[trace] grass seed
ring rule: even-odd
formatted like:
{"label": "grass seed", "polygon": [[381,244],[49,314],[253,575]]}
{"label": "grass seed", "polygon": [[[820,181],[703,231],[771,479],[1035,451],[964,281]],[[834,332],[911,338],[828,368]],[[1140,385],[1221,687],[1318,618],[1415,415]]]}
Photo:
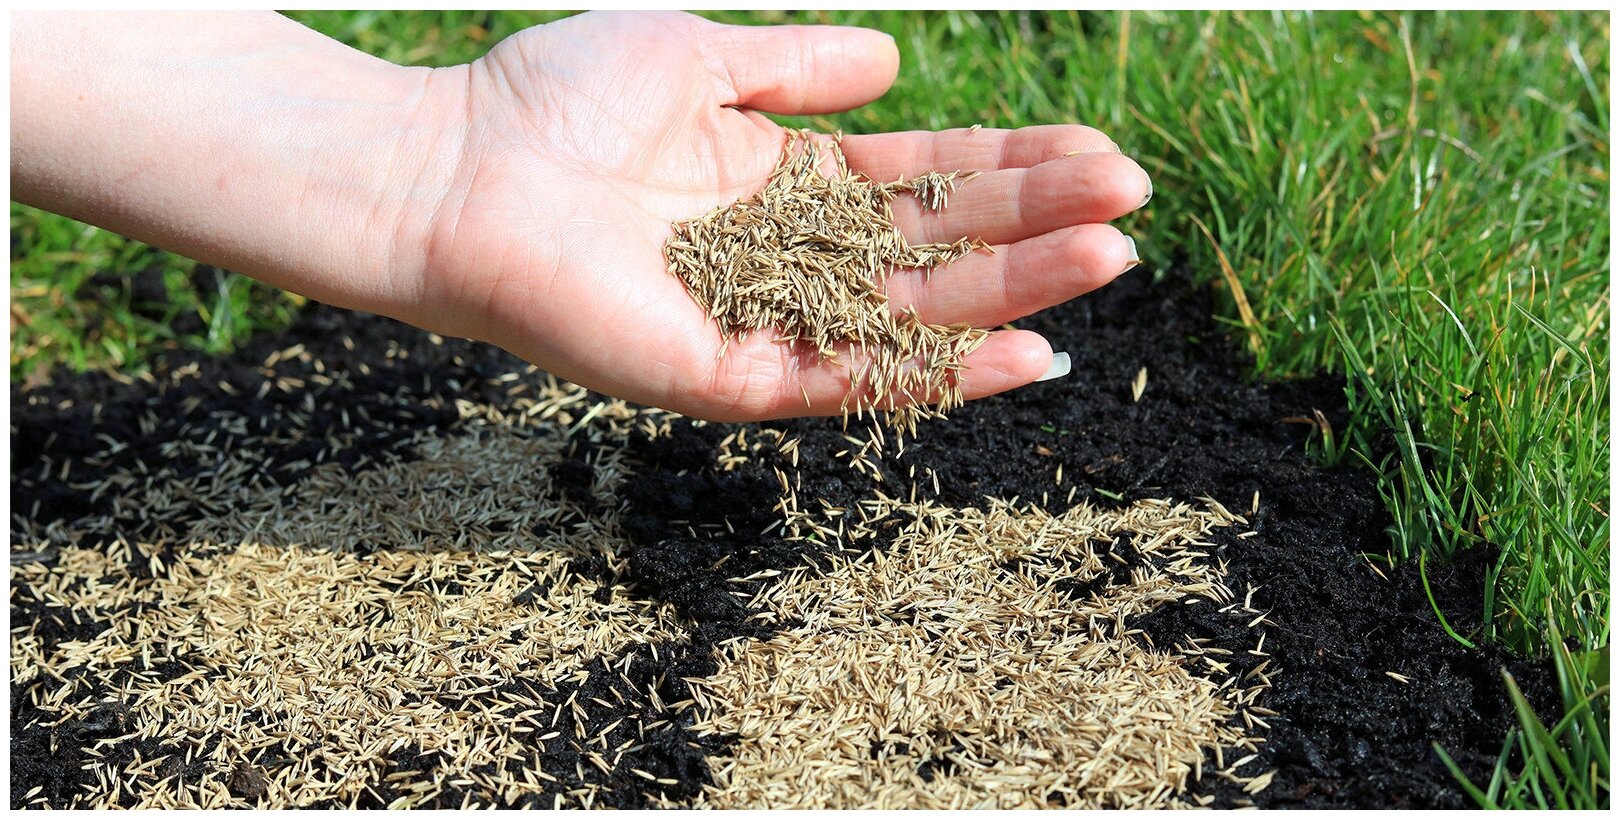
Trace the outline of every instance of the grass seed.
{"label": "grass seed", "polygon": [[[913,433],[918,420],[947,412],[962,402],[957,375],[962,359],[986,341],[987,331],[964,324],[941,325],[922,322],[910,307],[891,304],[884,283],[897,268],[931,270],[989,246],[979,240],[964,237],[949,243],[911,244],[895,225],[891,202],[900,194],[914,195],[926,210],[943,209],[956,185],[971,176],[932,171],[908,180],[879,184],[849,170],[837,136],[822,144],[801,130],[789,136],[778,165],[762,190],[753,196],[716,209],[701,218],[676,224],[664,248],[667,266],[720,329],[727,343],[770,328],[776,341],[803,346],[822,361],[841,364],[850,375],[850,389],[842,408],[846,417],[880,411],[892,429]],[[824,151],[834,171],[824,175]]]}

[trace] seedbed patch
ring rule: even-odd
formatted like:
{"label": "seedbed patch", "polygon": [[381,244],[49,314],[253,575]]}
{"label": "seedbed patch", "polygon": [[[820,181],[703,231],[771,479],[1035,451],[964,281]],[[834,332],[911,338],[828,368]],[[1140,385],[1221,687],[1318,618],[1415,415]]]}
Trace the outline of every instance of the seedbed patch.
{"label": "seedbed patch", "polygon": [[[1498,673],[1506,666],[1538,705],[1550,707],[1549,669],[1445,636],[1413,566],[1384,566],[1386,521],[1370,474],[1312,464],[1303,417],[1345,427],[1343,384],[1330,378],[1258,383],[1212,319],[1211,293],[1175,271],[1142,273],[1022,322],[1073,356],[1073,375],[968,404],[876,454],[836,418],[720,426],[635,407],[568,385],[487,346],[437,338],[383,319],[312,305],[292,327],[221,359],[169,351],[140,379],[65,375],[13,394],[11,642],[13,806],[124,806],[1197,805],[1423,807],[1468,805],[1431,748],[1437,741],[1475,778],[1487,774],[1513,717]],[[1429,572],[1436,599],[1457,629],[1477,626],[1484,551]],[[1155,680],[1174,693],[1123,726],[1095,728],[1082,710]]]}

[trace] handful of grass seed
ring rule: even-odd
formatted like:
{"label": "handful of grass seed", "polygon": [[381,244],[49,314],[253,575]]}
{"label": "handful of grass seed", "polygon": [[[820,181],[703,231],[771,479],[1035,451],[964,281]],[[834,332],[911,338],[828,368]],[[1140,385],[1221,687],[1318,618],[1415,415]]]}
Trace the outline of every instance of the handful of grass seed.
{"label": "handful of grass seed", "polygon": [[842,408],[845,415],[882,410],[891,428],[913,434],[918,419],[939,415],[963,403],[957,377],[961,360],[985,341],[988,332],[966,325],[935,325],[920,321],[911,311],[892,308],[882,285],[895,268],[932,269],[989,246],[968,237],[949,244],[910,244],[894,225],[891,203],[901,193],[914,194],[926,209],[942,209],[960,177],[955,173],[932,172],[912,179],[879,184],[850,171],[836,136],[824,146],[836,165],[831,177],[820,172],[823,147],[804,130],[790,135],[778,167],[758,195],[716,209],[700,219],[676,224],[674,236],[664,245],[667,265],[730,340],[773,327],[780,333],[776,341],[807,345],[822,359],[850,367],[851,388]]}

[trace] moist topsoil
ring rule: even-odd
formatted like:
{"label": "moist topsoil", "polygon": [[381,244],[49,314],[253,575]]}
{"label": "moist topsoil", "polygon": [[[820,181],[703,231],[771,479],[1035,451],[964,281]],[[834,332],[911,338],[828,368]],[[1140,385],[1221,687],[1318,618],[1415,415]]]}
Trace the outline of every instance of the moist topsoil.
{"label": "moist topsoil", "polygon": [[[1268,787],[1254,795],[1212,776],[1191,787],[1223,806],[1421,808],[1472,805],[1434,751],[1437,743],[1475,780],[1487,778],[1515,718],[1500,675],[1505,667],[1544,714],[1553,704],[1550,668],[1490,648],[1468,649],[1442,629],[1414,564],[1386,565],[1388,520],[1370,472],[1316,466],[1307,445],[1318,410],[1335,431],[1348,427],[1343,380],[1325,377],[1266,384],[1247,378],[1248,359],[1212,318],[1214,293],[1177,268],[1157,275],[1140,270],[1101,290],[1020,322],[1073,357],[1072,375],[971,403],[880,460],[886,488],[962,507],[1013,496],[1058,512],[1074,504],[1124,505],[1136,499],[1209,497],[1249,520],[1248,532],[1217,531],[1212,556],[1270,623],[1263,654],[1255,654],[1255,632],[1205,602],[1165,606],[1139,621],[1143,639],[1169,647],[1195,637],[1232,652],[1232,669],[1242,674],[1266,661],[1271,684],[1258,703],[1277,714],[1251,733],[1265,740],[1244,772],[1276,771]],[[288,433],[258,456],[258,481],[291,487],[319,463],[352,467],[411,457],[407,431],[457,429],[456,398],[498,399],[523,363],[489,346],[437,338],[386,319],[313,305],[285,332],[258,336],[232,357],[208,358],[174,350],[156,359],[151,380],[59,373],[47,386],[12,393],[12,511],[34,524],[102,519],[106,538],[141,539],[184,523],[147,521],[138,510],[109,510],[84,456],[179,476],[209,470],[206,460],[172,458],[164,446],[179,437],[229,446],[232,429],[210,430],[210,418],[246,416],[257,434]],[[829,547],[767,535],[781,494],[775,468],[798,474],[800,497],[850,509],[872,493],[873,482],[836,454],[851,447],[837,418],[765,423],[801,439],[797,468],[774,451],[722,471],[716,449],[739,426],[676,421],[673,435],[633,439],[635,474],[623,485],[624,525],[634,546],[623,563],[581,557],[574,571],[675,607],[689,621],[690,643],[637,647],[583,664],[592,673],[526,696],[550,704],[597,699],[583,729],[616,745],[637,725],[669,721],[650,731],[608,773],[585,765],[567,743],[551,743],[537,754],[556,782],[509,805],[551,806],[550,796],[593,782],[602,805],[648,806],[644,773],[677,782],[662,792],[676,802],[696,795],[711,778],[709,760],[729,741],[690,733],[690,716],[665,707],[689,695],[684,680],[714,673],[714,644],[740,636],[766,637],[782,626],[757,620],[726,579],[821,562]],[[59,682],[45,676],[11,688],[12,805],[63,805],[92,785],[88,745],[108,761],[149,760],[176,747],[161,740],[125,740],[129,708],[112,699],[84,717],[57,723],[32,702]],[[1482,548],[1428,572],[1434,598],[1455,630],[1471,635],[1480,627],[1483,574],[1491,556]],[[23,599],[12,589],[12,629],[33,623],[46,649],[103,632],[112,619],[83,621],[46,602]],[[305,389],[261,391],[266,355],[299,343],[342,378],[311,379]],[[384,806],[401,793],[396,772],[434,773],[433,755],[397,749],[359,805]],[[230,794],[251,804],[263,796],[266,773],[286,761],[272,749],[230,772]],[[591,442],[581,435],[578,457],[553,468],[554,488],[589,499]],[[509,804],[501,794],[464,794],[452,783],[431,805]],[[173,755],[164,773],[195,778],[200,768]],[[131,673],[179,675],[176,663],[145,668],[136,660]],[[276,377],[299,376],[297,362],[283,362]],[[55,560],[49,548],[12,561]],[[190,367],[195,378],[165,378]],[[1144,367],[1146,388],[1132,396]]]}

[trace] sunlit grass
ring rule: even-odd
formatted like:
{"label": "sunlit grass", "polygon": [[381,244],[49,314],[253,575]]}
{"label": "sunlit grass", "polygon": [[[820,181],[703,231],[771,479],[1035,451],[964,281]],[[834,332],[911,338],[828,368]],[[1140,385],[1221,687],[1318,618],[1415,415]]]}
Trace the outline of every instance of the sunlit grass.
{"label": "sunlit grass", "polygon": [[[260,329],[284,327],[303,300],[236,275],[201,266],[193,261],[67,218],[13,204],[11,214],[11,377],[14,382],[45,379],[52,367],[64,366],[77,371],[111,368],[130,373],[142,371],[152,354],[167,347],[185,347],[215,354],[229,351]],[[137,276],[143,284],[131,286]]]}

